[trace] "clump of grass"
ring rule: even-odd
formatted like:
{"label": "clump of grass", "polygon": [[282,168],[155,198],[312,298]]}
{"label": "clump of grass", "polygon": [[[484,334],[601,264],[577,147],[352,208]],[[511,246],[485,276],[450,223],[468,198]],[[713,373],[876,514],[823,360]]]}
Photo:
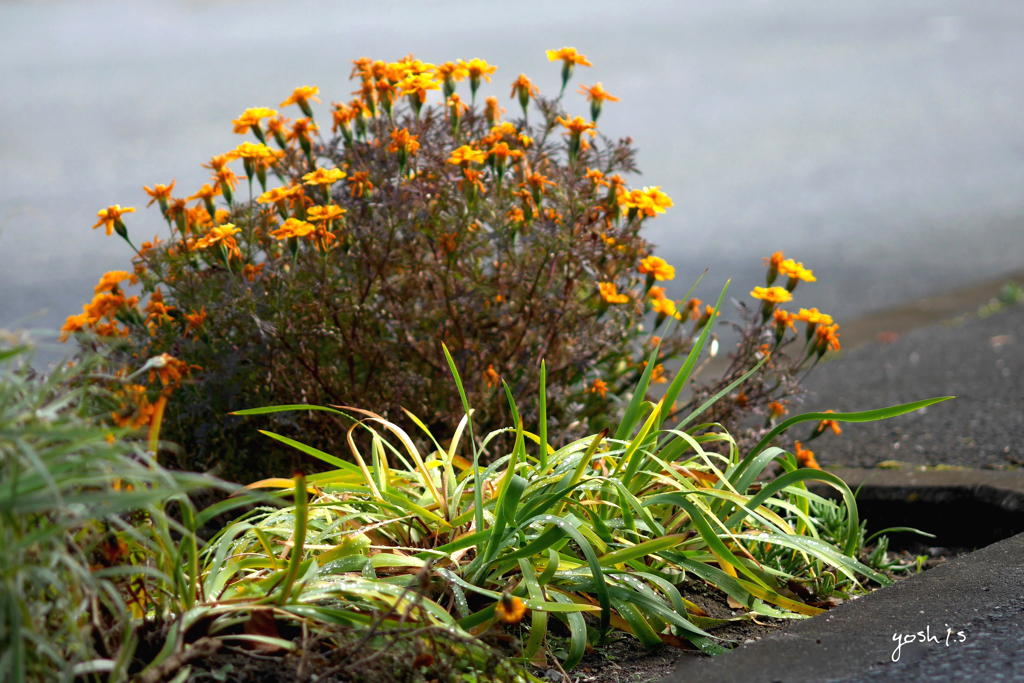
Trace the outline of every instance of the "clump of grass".
{"label": "clump of grass", "polygon": [[134,552],[131,535],[135,525],[171,524],[162,513],[165,501],[209,482],[198,475],[172,474],[160,468],[142,446],[129,438],[126,430],[104,424],[110,413],[100,408],[112,398],[89,378],[103,367],[103,359],[87,354],[44,375],[36,374],[27,363],[32,347],[16,338],[0,344],[0,547],[0,679],[14,682],[70,680],[73,676],[126,670],[137,643],[131,623],[131,606],[119,574]]}
{"label": "clump of grass", "polygon": [[[682,598],[676,587],[688,574],[714,585],[746,608],[742,619],[764,616],[801,619],[822,612],[814,603],[836,593],[862,592],[869,581],[886,586],[891,580],[856,559],[863,540],[854,495],[835,474],[799,467],[795,457],[770,444],[783,431],[803,421],[863,422],[899,415],[945,399],[935,399],[861,413],[811,413],[785,419],[742,455],[728,432],[699,418],[730,386],[669,429],[664,426],[664,407],[680,391],[708,335],[704,332],[660,403],[643,401],[650,373],[644,373],[620,424],[557,449],[526,429],[507,384],[505,391],[514,425],[475,439],[472,415],[454,360],[448,362],[464,402],[464,417],[445,447],[419,422],[432,447],[424,454],[400,426],[372,412],[347,407],[285,406],[242,411],[249,415],[294,410],[318,410],[351,420],[348,443],[355,464],[278,434],[264,433],[336,468],[316,475],[256,482],[250,487],[279,489],[295,503],[285,508],[260,508],[224,530],[205,553],[205,569],[237,611],[274,602],[283,617],[365,628],[381,615],[399,612],[415,590],[417,605],[403,619],[461,634],[528,624],[522,647],[524,661],[544,663],[548,620],[562,620],[571,635],[562,665],[569,669],[579,663],[588,642],[599,641],[614,630],[629,632],[651,649],[666,643],[713,653],[723,651],[707,630],[721,624]],[[843,517],[815,518],[810,506],[821,499],[805,489],[810,480],[836,487],[843,499]],[[479,456],[503,433],[515,434],[511,450],[484,467]],[[772,461],[778,463],[783,474],[771,481],[755,481]],[[363,453],[353,433],[367,432],[371,449]],[[786,588],[800,584],[803,599]],[[544,433],[543,412],[536,432]],[[724,455],[708,448],[722,444]]]}

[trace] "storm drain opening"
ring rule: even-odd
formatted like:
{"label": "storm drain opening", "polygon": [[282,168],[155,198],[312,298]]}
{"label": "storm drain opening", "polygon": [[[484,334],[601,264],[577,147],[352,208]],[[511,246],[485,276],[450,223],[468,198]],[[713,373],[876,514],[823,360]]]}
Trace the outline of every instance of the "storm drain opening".
{"label": "storm drain opening", "polygon": [[[868,536],[891,527],[910,527],[936,536],[932,539],[908,532],[886,532],[891,550],[924,553],[930,548],[945,548],[972,551],[1024,532],[1024,497],[1021,493],[990,486],[876,486],[865,484],[857,493],[859,517],[866,523]],[[831,489],[817,491],[838,502],[839,495]]]}

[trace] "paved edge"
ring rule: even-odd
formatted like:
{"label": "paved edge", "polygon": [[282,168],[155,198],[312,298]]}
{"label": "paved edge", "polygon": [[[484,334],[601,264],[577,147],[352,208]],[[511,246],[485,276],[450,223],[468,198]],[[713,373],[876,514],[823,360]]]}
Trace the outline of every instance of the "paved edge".
{"label": "paved edge", "polygon": [[[714,658],[685,658],[662,683],[681,683],[695,679],[705,683],[740,681],[747,683],[786,683],[839,681],[893,665],[897,634],[907,636],[924,630],[928,644],[912,643],[900,647],[900,662],[907,663],[956,646],[960,630],[970,639],[968,624],[976,616],[1000,609],[1012,600],[1024,597],[1024,532],[863,597],[845,603],[817,617],[788,625],[786,630]],[[854,489],[863,484],[860,495],[881,499],[904,499],[910,495],[941,502],[966,496],[1016,512],[1024,509],[1024,472],[965,470],[905,470],[831,469]]]}
{"label": "paved edge", "polygon": [[[696,679],[704,683],[740,681],[747,683],[783,683],[839,681],[892,665],[897,633],[905,636],[923,631],[936,641],[904,645],[900,651],[900,662],[919,660],[957,644],[959,631],[971,639],[969,624],[973,617],[998,610],[1024,595],[1024,534],[1019,534],[881,590],[843,604],[822,615],[790,625],[787,630],[711,659],[686,658],[663,683],[679,683]],[[946,645],[947,629],[951,629],[950,645]]]}

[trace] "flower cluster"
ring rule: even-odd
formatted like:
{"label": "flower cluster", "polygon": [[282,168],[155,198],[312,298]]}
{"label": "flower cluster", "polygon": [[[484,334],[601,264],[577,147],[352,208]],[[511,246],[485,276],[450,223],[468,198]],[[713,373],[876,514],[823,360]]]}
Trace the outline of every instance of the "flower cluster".
{"label": "flower cluster", "polygon": [[[505,121],[496,96],[477,109],[477,92],[497,71],[482,59],[429,64],[410,56],[393,62],[363,58],[353,61],[354,100],[331,103],[327,126],[320,121],[318,87],[300,86],[278,106],[296,111],[294,121],[268,107],[247,108],[232,122],[234,132],[255,137],[209,159],[210,181],[186,198],[173,197],[175,182],[144,188],[165,218],[171,237],[144,243],[136,250],[133,273],[113,274],[82,315],[69,317],[63,333],[125,338],[136,358],[168,354],[202,365],[196,387],[169,411],[169,427],[186,449],[209,463],[218,450],[245,453],[244,438],[220,415],[242,407],[272,403],[313,403],[372,406],[389,415],[403,407],[434,422],[451,422],[463,410],[440,352],[441,341],[452,349],[483,429],[507,422],[498,378],[507,381],[525,417],[535,413],[540,358],[548,371],[548,418],[552,436],[568,437],[613,421],[652,348],[659,348],[658,366],[687,351],[714,311],[695,299],[683,306],[653,284],[674,280],[675,272],[638,233],[646,222],[674,205],[659,186],[630,189],[621,174],[636,170],[630,139],[612,142],[598,136],[596,120],[602,101],[619,101],[598,85],[581,88],[591,106],[591,121],[563,110],[560,98],[547,100],[525,74],[513,81],[511,95],[523,108],[522,119]],[[132,244],[121,215],[133,210],[113,206],[100,213],[100,223]],[[574,67],[591,63],[571,47],[548,54],[563,65],[563,89]],[[650,314],[657,327],[670,318],[674,326],[657,338],[640,323]],[[125,279],[141,284],[144,303],[118,289]],[[326,449],[342,435],[327,432],[313,442]],[[775,270],[806,280],[799,268],[780,265]],[[470,93],[465,99],[456,90],[468,79]],[[529,125],[529,110],[539,111],[540,123]]]}

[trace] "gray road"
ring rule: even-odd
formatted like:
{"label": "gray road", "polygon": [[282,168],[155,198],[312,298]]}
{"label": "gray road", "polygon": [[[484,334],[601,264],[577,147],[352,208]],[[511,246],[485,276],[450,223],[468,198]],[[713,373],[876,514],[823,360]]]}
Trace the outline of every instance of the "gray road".
{"label": "gray road", "polygon": [[[607,2],[314,2],[99,0],[91,2],[0,2],[0,327],[46,307],[32,325],[56,327],[87,298],[99,274],[127,263],[126,246],[91,229],[96,211],[110,203],[145,206],[141,185],[174,180],[190,194],[207,178],[199,163],[238,144],[229,122],[247,106],[276,105],[298,84],[317,84],[328,101],[349,98],[348,61],[363,54],[392,60],[409,52],[430,61],[481,56],[500,67],[486,94],[507,98],[508,84],[523,70],[549,94],[557,89],[559,66],[547,63],[543,49],[572,44],[590,57],[596,67],[578,70],[574,83],[600,81],[624,102],[606,106],[600,122],[603,133],[636,138],[644,175],[637,184],[660,184],[677,204],[648,231],[680,273],[673,292],[679,296],[705,266],[712,269],[704,295],[732,276],[739,296],[761,277],[760,257],[781,248],[818,272],[819,284],[799,290],[798,304],[822,308],[846,318],[1011,271],[1024,265],[1024,125],[1024,4],[1010,0],[976,3],[935,0],[819,2],[722,1]],[[144,239],[160,230],[159,216],[152,210],[128,217],[133,233]],[[571,97],[570,110],[585,114],[582,96]]]}

